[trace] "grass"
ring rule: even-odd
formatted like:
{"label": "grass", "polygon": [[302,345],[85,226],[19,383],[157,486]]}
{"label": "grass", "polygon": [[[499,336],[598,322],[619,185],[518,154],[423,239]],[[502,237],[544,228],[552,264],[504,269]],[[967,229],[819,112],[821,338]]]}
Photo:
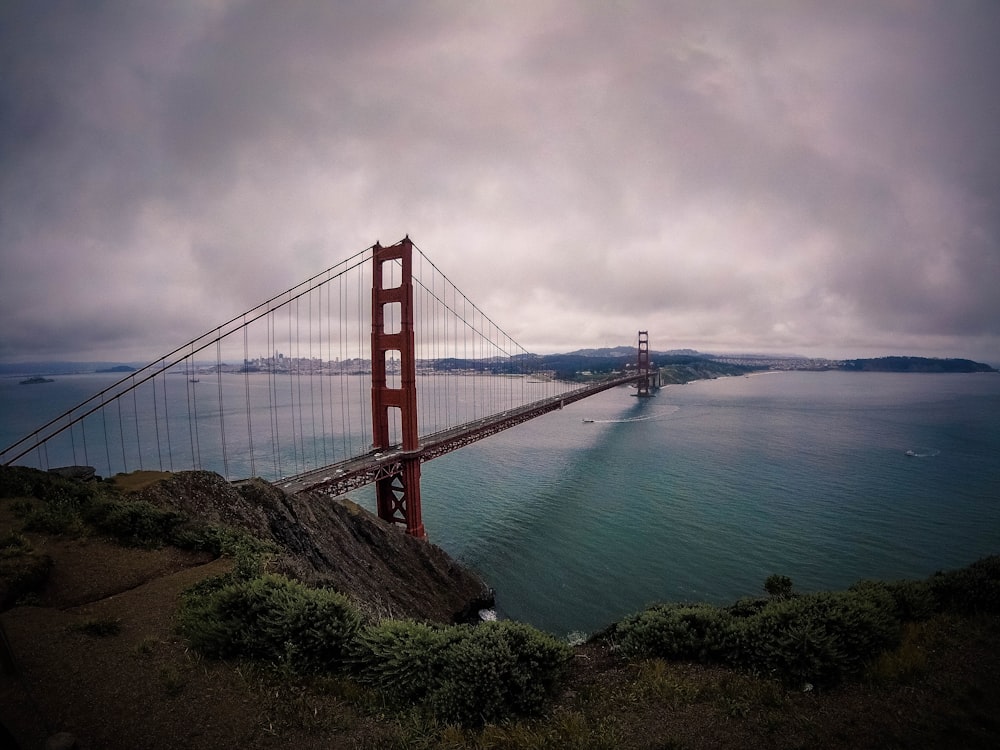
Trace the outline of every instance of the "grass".
{"label": "grass", "polygon": [[931,645],[940,634],[941,619],[904,624],[901,641],[897,648],[880,654],[870,665],[866,675],[869,680],[878,684],[894,683],[901,684],[912,684],[924,676],[929,668],[929,649]]}
{"label": "grass", "polygon": [[0,611],[20,602],[24,603],[44,587],[48,580],[53,564],[52,559],[47,555],[37,552],[23,533],[12,531],[0,538]]}

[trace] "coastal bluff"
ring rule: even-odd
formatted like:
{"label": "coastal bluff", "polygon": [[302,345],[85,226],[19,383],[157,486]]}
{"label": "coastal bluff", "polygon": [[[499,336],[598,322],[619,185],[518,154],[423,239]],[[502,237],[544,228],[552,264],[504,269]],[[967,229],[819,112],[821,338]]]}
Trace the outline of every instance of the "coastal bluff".
{"label": "coastal bluff", "polygon": [[463,567],[435,544],[412,538],[346,498],[334,498],[319,494],[290,495],[260,478],[231,484],[213,471],[187,471],[174,474],[157,474],[157,480],[130,493],[133,499],[180,511],[200,521],[242,530],[277,546],[268,568],[311,585],[329,587],[348,595],[362,610],[375,617],[409,618],[446,623],[471,619],[480,608],[492,606],[492,593],[480,578]]}

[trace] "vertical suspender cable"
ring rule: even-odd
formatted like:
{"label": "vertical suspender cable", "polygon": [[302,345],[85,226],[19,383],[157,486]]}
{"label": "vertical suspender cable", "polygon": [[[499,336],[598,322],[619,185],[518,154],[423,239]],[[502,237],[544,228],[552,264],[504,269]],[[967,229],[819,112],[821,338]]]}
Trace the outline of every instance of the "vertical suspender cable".
{"label": "vertical suspender cable", "polygon": [[228,463],[228,450],[226,436],[223,398],[222,375],[221,337],[216,339],[216,361],[217,383],[221,442],[224,474],[227,480],[231,479]]}
{"label": "vertical suspender cable", "polygon": [[295,378],[293,373],[294,365],[292,361],[293,342],[292,337],[292,319],[291,300],[285,306],[287,315],[288,327],[288,354],[285,358],[286,368],[288,375],[288,380],[290,403],[291,432],[293,455],[293,473],[301,472],[299,460],[299,451],[298,436],[296,430]]}
{"label": "vertical suspender cable", "polygon": [[105,400],[102,394],[101,399],[101,413],[104,439],[106,458],[107,458],[108,472],[108,477],[111,477],[113,474],[111,466],[110,452],[108,440],[106,418],[106,411],[104,407]]}
{"label": "vertical suspender cable", "polygon": [[[319,459],[317,442],[318,438],[316,429],[315,394],[314,386],[315,376],[315,362],[313,358],[313,294],[311,290],[308,296],[308,314],[309,318],[308,329],[309,386],[311,425],[313,448],[314,466],[320,466]],[[322,353],[322,349],[320,349],[320,356]]]}
{"label": "vertical suspender cable", "polygon": [[124,473],[128,473],[128,465],[125,453],[125,447],[123,421],[121,410],[121,399],[117,397],[115,399],[115,404],[117,409],[119,430],[119,439],[123,463],[123,469]]}
{"label": "vertical suspender cable", "polygon": [[[196,453],[194,464],[197,469],[202,469],[202,460],[200,452],[200,433],[198,413],[197,388],[191,388],[193,410],[194,434]],[[195,383],[200,382],[197,371],[194,359],[194,351],[191,355],[192,370],[194,373],[194,378]]]}
{"label": "vertical suspender cable", "polygon": [[244,364],[243,368],[244,376],[245,406],[247,423],[248,445],[248,451],[250,467],[250,477],[256,477],[252,420],[251,398],[250,387],[250,364],[248,344],[248,327],[246,321],[246,317],[244,314],[242,327],[243,339]]}
{"label": "vertical suspender cable", "polygon": [[156,441],[158,464],[158,469],[163,472],[163,465],[158,414],[158,407],[156,395],[156,387],[157,379],[154,377],[151,381],[154,422],[154,426]]}
{"label": "vertical suspender cable", "polygon": [[173,472],[173,458],[172,443],[170,431],[170,415],[168,407],[167,392],[167,388],[168,380],[166,374],[166,360],[163,360],[163,364],[161,368],[161,375],[163,378],[163,397],[165,424],[165,429],[167,441],[168,460],[169,470]]}

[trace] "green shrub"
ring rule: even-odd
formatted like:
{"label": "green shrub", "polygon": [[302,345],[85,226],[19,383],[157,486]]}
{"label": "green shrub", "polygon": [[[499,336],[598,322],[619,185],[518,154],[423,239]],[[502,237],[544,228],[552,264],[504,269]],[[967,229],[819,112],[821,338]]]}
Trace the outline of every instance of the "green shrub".
{"label": "green shrub", "polygon": [[169,542],[178,548],[209,552],[215,556],[224,555],[234,558],[234,576],[229,577],[233,580],[247,580],[260,574],[263,561],[278,551],[278,547],[274,542],[262,540],[245,531],[212,524],[193,522],[187,522],[173,529]]}
{"label": "green shrub", "polygon": [[963,613],[982,613],[995,614],[1000,613],[1000,556],[990,556],[979,560],[964,568],[936,574],[929,579],[928,584],[934,593],[940,611]]}
{"label": "green shrub", "polygon": [[552,637],[524,624],[504,621],[471,626],[463,625],[440,628],[414,622],[388,621],[369,628],[358,638],[355,648],[355,668],[358,681],[377,689],[389,703],[398,707],[415,704],[431,714],[437,721],[471,726],[537,713],[554,689],[572,650]]}
{"label": "green shrub", "polygon": [[[22,467],[0,467],[0,497],[22,498],[15,504],[14,509],[18,516],[24,518],[25,530],[51,534],[77,534],[82,531],[81,512],[91,504],[98,491],[93,484],[77,482],[34,469]],[[35,498],[41,502],[29,502],[25,498]]]}
{"label": "green shrub", "polygon": [[23,525],[24,530],[54,535],[78,535],[83,529],[78,511],[73,507],[60,503],[47,503],[32,507],[25,517]]}
{"label": "green shrub", "polygon": [[894,614],[894,607],[887,592],[861,591],[810,594],[784,600],[777,600],[758,614],[746,620],[741,635],[740,660],[750,668],[794,684],[807,682],[819,685],[832,685],[846,678],[860,675],[867,664],[881,652],[899,642],[900,624]]}
{"label": "green shrub", "polygon": [[757,597],[744,597],[725,608],[733,617],[740,618],[744,618],[749,617],[758,613],[768,606],[771,601],[771,598]]}
{"label": "green shrub", "polygon": [[888,586],[866,585],[854,591],[773,597],[765,600],[756,599],[742,600],[728,609],[705,604],[693,605],[666,604],[652,607],[619,623],[613,630],[622,653],[629,657],[679,659],[738,666],[794,684],[832,685],[846,678],[860,675],[868,663],[882,651],[898,643],[900,628],[896,602]]}
{"label": "green shrub", "polygon": [[353,646],[354,671],[361,682],[378,690],[389,703],[399,706],[422,702],[432,687],[432,683],[440,673],[445,659],[444,653],[460,635],[458,628],[442,628],[418,622],[401,620],[388,620],[361,631]]}
{"label": "green shrub", "polygon": [[729,660],[737,644],[735,636],[736,620],[727,610],[707,604],[665,604],[654,606],[619,623],[615,632],[623,653],[630,656],[688,659],[704,662],[723,662]]}
{"label": "green shrub", "polygon": [[39,554],[27,548],[15,547],[5,547],[0,554],[0,612],[12,606],[29,594],[41,591],[48,581],[53,565],[53,560],[49,555]]}
{"label": "green shrub", "polygon": [[793,594],[793,582],[791,578],[784,575],[772,574],[765,580],[764,587],[765,592],[772,598],[790,598]]}
{"label": "green shrub", "polygon": [[895,618],[903,622],[913,622],[926,620],[934,614],[937,608],[937,600],[932,587],[928,581],[896,581],[890,582],[863,580],[852,585],[848,591],[869,595],[885,603],[885,595],[891,600],[891,607]]}
{"label": "green shrub", "polygon": [[38,477],[42,472],[24,467],[10,466],[0,466],[0,498],[15,498],[31,496]]}
{"label": "green shrub", "polygon": [[111,535],[122,545],[137,547],[159,547],[172,541],[174,531],[186,520],[185,514],[175,510],[161,508],[145,501],[105,500],[91,505],[84,513],[84,518],[100,530]]}
{"label": "green shrub", "polygon": [[15,556],[30,551],[31,547],[30,543],[24,535],[20,533],[12,531],[0,538],[0,557]]}
{"label": "green shrub", "polygon": [[277,662],[298,672],[333,670],[342,665],[348,647],[360,625],[360,617],[344,596],[330,590],[312,589],[281,576],[267,575],[258,578],[199,589],[187,594],[181,616],[181,630],[196,649],[208,655],[219,658],[239,656]]}

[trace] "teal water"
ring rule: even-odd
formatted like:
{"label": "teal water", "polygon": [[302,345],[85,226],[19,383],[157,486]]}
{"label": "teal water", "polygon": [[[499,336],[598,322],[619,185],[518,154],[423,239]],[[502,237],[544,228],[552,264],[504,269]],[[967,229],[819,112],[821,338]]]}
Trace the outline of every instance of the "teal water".
{"label": "teal water", "polygon": [[[773,373],[665,387],[652,399],[636,400],[627,387],[608,391],[425,464],[422,479],[424,520],[432,541],[480,573],[496,589],[501,612],[557,634],[591,632],[656,600],[724,602],[761,592],[764,579],[773,572],[791,576],[799,590],[843,587],[861,578],[923,577],[1000,551],[1000,375],[832,373]],[[105,375],[80,375],[33,387],[0,381],[0,443],[6,445],[113,380]],[[360,492],[357,499],[372,508],[371,493]]]}
{"label": "teal water", "polygon": [[663,389],[654,399],[638,401],[624,389],[613,390],[448,456],[425,468],[423,486],[425,521],[435,540],[494,584],[502,611],[555,633],[591,632],[656,600],[724,602],[762,591],[763,580],[773,572],[791,576],[799,590],[843,587],[861,578],[924,577],[939,569],[964,565],[1000,549],[1000,375],[928,375],[832,372],[828,373],[781,373],[703,381]]}

